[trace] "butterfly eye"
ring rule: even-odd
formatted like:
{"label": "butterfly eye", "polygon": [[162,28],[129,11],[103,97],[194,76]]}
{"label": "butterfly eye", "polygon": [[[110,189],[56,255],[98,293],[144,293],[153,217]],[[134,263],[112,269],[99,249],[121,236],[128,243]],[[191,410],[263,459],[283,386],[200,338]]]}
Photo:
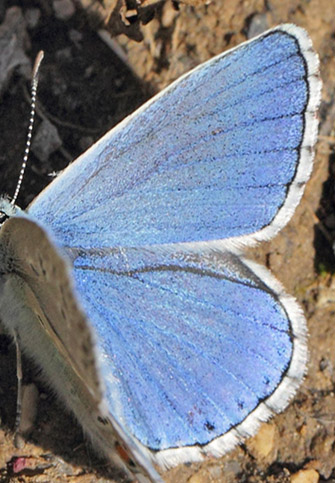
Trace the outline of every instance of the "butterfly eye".
{"label": "butterfly eye", "polygon": [[4,213],[5,212],[0,212],[0,225],[4,223],[9,217],[9,216]]}

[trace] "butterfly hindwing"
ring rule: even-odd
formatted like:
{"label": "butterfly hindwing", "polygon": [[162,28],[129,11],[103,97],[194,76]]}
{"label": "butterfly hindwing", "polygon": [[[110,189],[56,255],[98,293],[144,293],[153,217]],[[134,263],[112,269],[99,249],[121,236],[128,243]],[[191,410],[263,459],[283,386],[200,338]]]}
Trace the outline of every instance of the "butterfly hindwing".
{"label": "butterfly hindwing", "polygon": [[[206,256],[181,253],[170,253],[152,248],[141,251],[136,249],[110,253],[106,250],[87,257],[83,251],[74,257],[74,274],[84,308],[97,333],[99,359],[110,409],[114,417],[125,425],[142,444],[155,451],[159,463],[169,466],[174,459],[181,461],[201,457],[201,452],[222,453],[240,438],[244,431],[253,433],[260,420],[267,419],[271,413],[285,406],[304,373],[306,359],[305,324],[301,311],[293,299],[287,295],[266,269],[228,252],[212,252]],[[274,401],[266,407],[260,403],[272,396]],[[278,389],[284,381],[286,392]]]}

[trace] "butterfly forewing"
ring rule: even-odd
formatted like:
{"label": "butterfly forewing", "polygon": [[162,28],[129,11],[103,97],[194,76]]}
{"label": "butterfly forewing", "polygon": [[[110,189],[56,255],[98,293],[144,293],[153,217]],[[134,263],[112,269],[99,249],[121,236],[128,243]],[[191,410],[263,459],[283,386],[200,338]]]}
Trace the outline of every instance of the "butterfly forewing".
{"label": "butterfly forewing", "polygon": [[317,124],[315,113],[319,98],[318,63],[306,33],[294,26],[285,26],[264,34],[260,37],[209,61],[177,81],[110,132],[73,164],[32,203],[30,213],[51,226],[63,244],[70,247],[94,248],[218,240],[241,237],[250,244],[252,236],[260,239],[272,236],[288,221],[301,196],[304,185],[311,172],[312,160],[311,148],[315,141]]}

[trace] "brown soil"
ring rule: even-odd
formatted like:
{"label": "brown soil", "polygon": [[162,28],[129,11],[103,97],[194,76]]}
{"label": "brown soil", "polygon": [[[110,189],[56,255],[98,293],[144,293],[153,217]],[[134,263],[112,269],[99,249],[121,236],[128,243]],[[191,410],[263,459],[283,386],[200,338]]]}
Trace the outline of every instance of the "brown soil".
{"label": "brown soil", "polygon": [[[19,47],[31,61],[41,48],[46,52],[40,75],[39,99],[41,113],[57,127],[62,145],[43,161],[32,155],[18,204],[24,207],[50,180],[50,173],[61,170],[95,140],[149,97],[187,70],[212,56],[245,40],[250,27],[258,22],[266,28],[285,22],[295,23],[307,29],[320,56],[323,84],[323,99],[320,114],[321,125],[314,170],[302,201],[289,225],[272,242],[253,252],[252,256],[268,266],[291,294],[295,295],[304,309],[308,320],[310,360],[308,374],[298,393],[286,411],[262,427],[258,435],[222,458],[175,468],[164,475],[167,482],[300,482],[335,481],[335,372],[335,283],[333,276],[335,261],[332,246],[335,236],[334,194],[335,46],[335,0],[259,0],[213,1],[209,6],[200,1],[174,9],[170,2],[161,2],[155,18],[140,28],[144,40],[139,43],[122,36],[117,40],[128,53],[130,70],[89,26],[86,16],[78,11],[68,20],[56,19],[51,2],[15,0],[0,4],[0,22],[4,21],[8,8],[14,5],[20,6],[23,17],[18,31]],[[14,351],[7,337],[0,333],[0,481],[25,482],[54,481],[79,482],[113,481],[113,470],[99,460],[84,439],[80,428],[51,392],[39,385],[40,394],[36,425],[24,449],[16,449],[13,444],[16,386]],[[1,88],[0,119],[0,161],[1,165],[0,192],[13,194],[24,149],[29,113],[27,91],[29,72],[18,61],[18,68],[13,71]],[[24,360],[25,380],[36,380],[36,374]],[[24,456],[22,472],[15,472],[12,465]],[[39,17],[35,25],[27,25],[27,20],[37,13]],[[37,116],[37,126],[41,121],[40,110]]]}

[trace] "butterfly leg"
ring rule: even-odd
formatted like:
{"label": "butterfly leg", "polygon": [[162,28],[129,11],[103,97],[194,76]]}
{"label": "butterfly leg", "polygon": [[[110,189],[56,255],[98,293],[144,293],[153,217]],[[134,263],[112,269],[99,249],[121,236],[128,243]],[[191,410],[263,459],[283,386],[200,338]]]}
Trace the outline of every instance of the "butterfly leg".
{"label": "butterfly leg", "polygon": [[14,339],[16,350],[16,363],[17,385],[16,419],[15,420],[14,430],[15,434],[15,446],[20,449],[24,446],[23,434],[29,433],[34,423],[36,414],[38,391],[34,384],[23,385],[22,380],[23,380],[22,359],[21,351],[19,341],[19,336],[15,330],[12,335]]}
{"label": "butterfly leg", "polygon": [[22,362],[21,351],[18,339],[19,337],[16,331],[14,331],[13,336],[15,344],[16,352],[16,365],[17,387],[17,393],[16,412],[16,416],[14,428],[16,435],[18,434],[21,420],[22,406],[22,379],[23,375],[22,370]]}

